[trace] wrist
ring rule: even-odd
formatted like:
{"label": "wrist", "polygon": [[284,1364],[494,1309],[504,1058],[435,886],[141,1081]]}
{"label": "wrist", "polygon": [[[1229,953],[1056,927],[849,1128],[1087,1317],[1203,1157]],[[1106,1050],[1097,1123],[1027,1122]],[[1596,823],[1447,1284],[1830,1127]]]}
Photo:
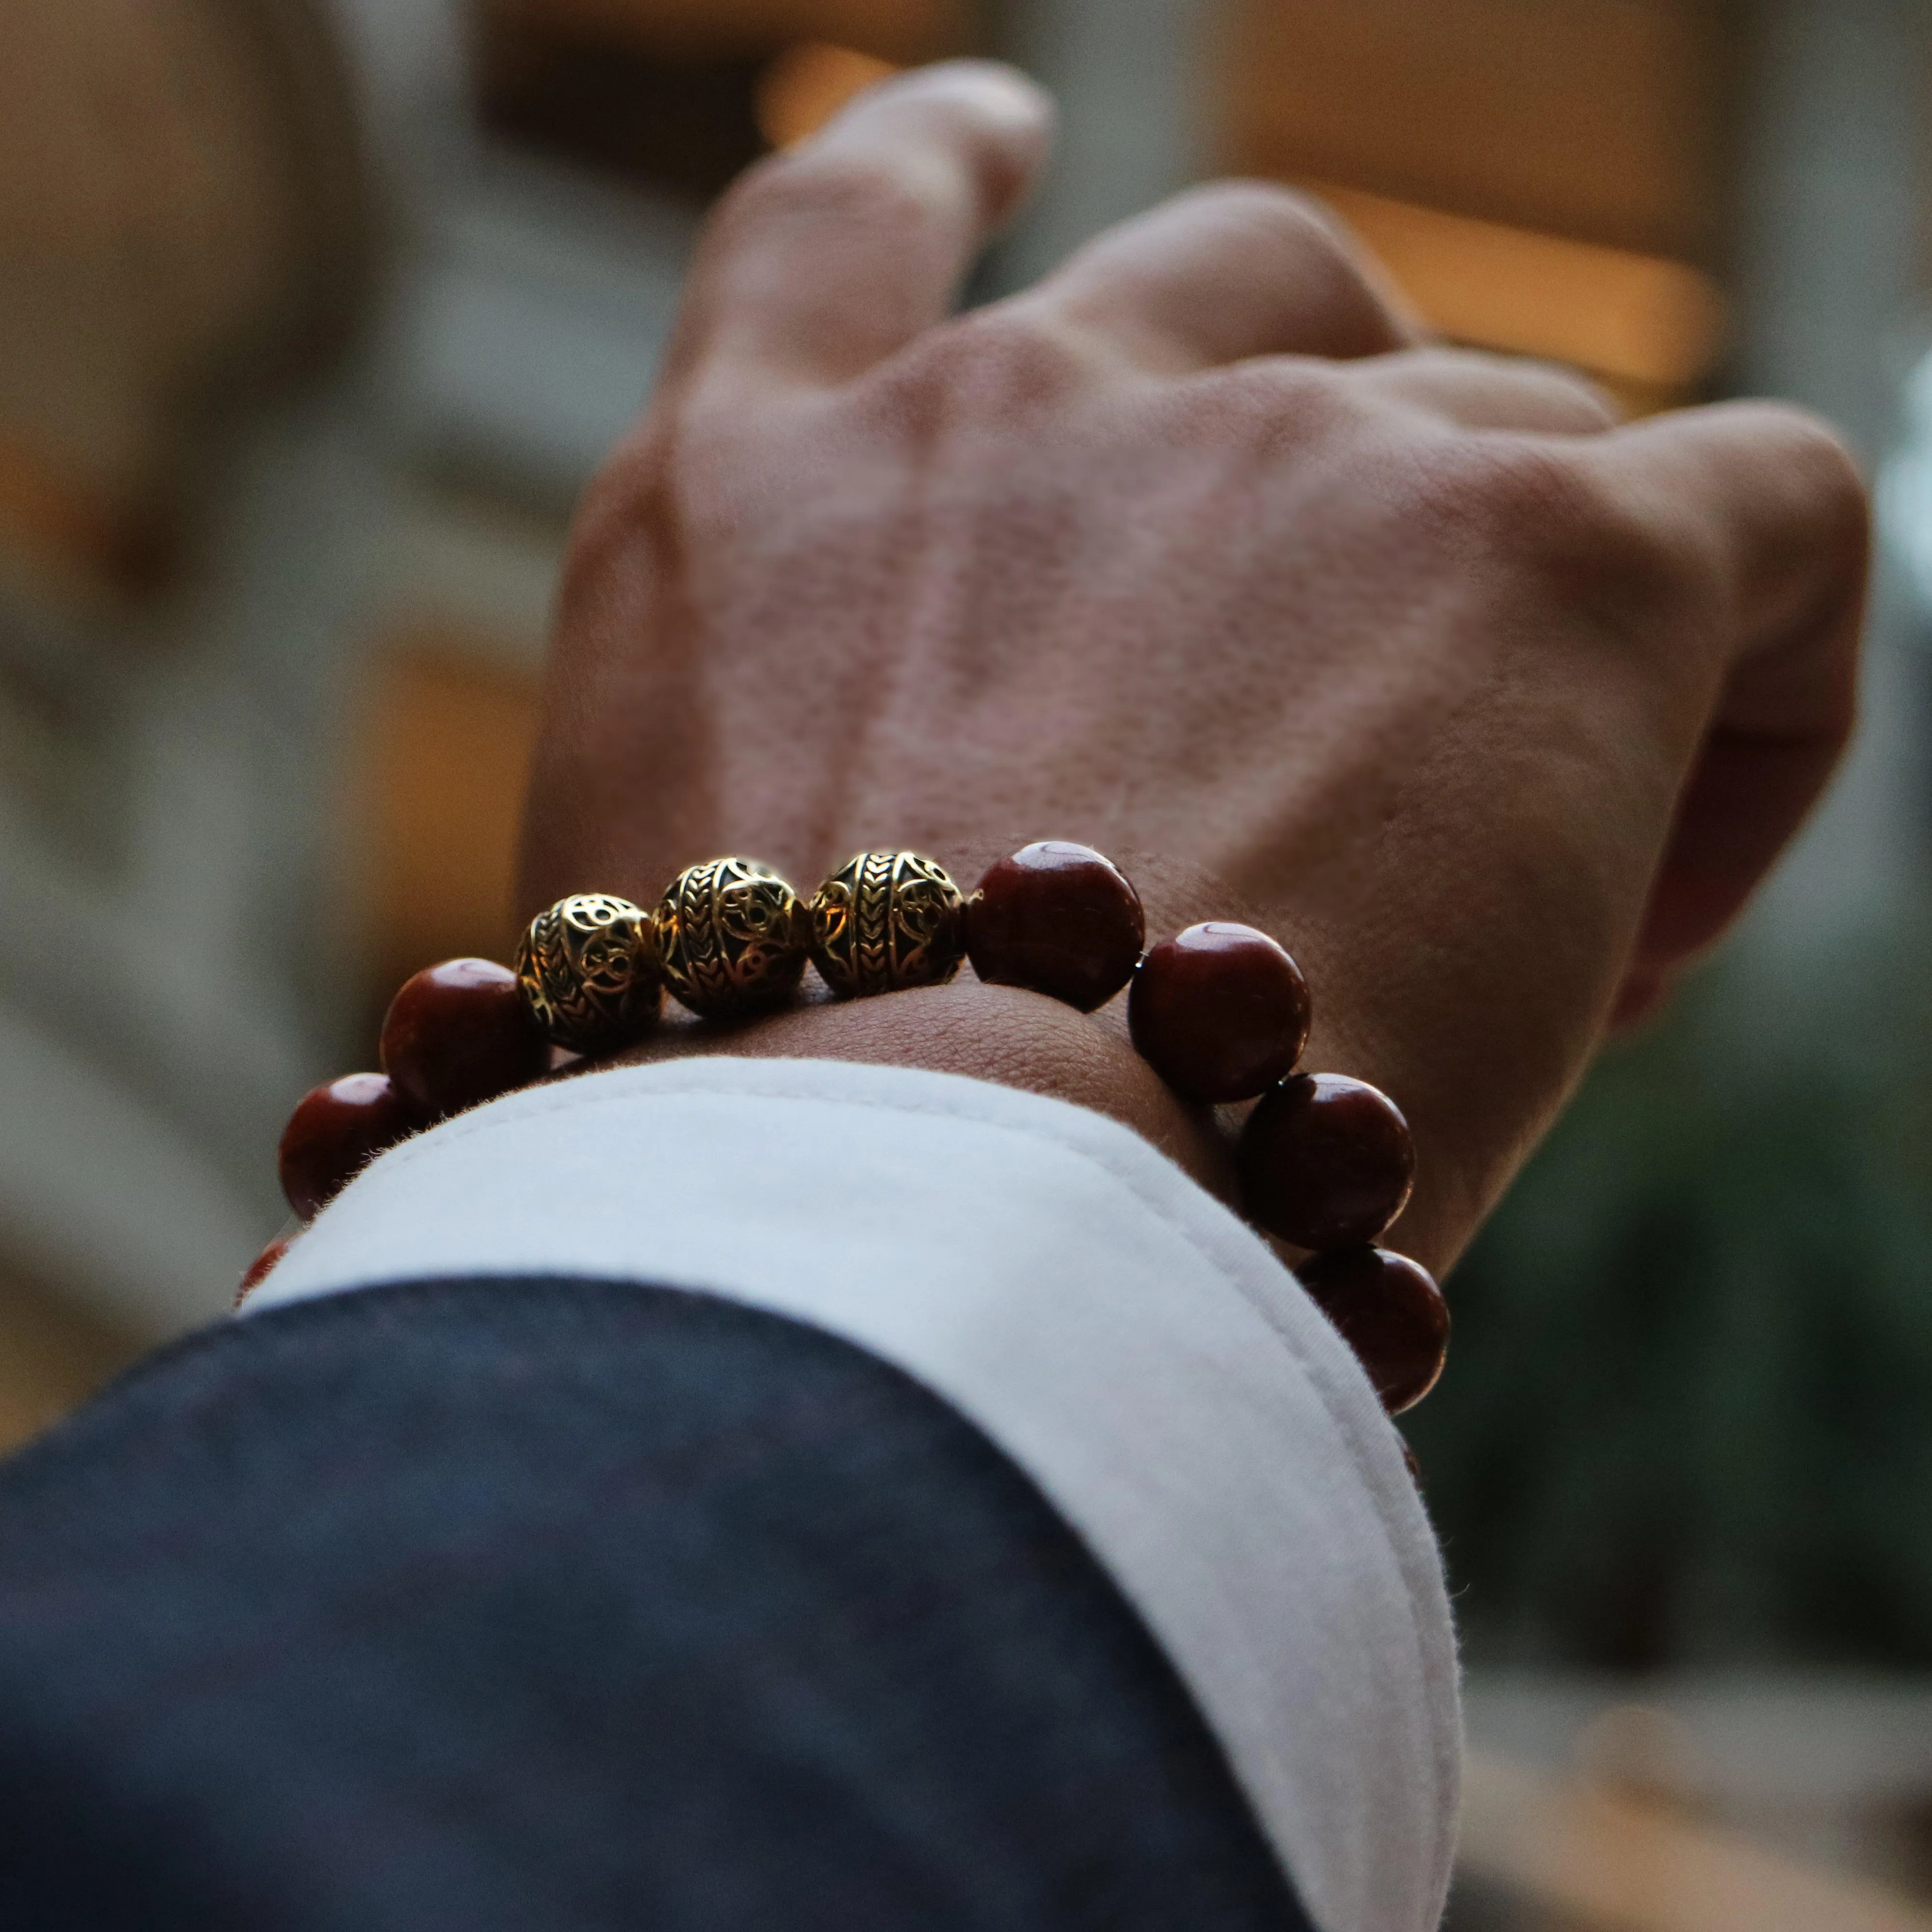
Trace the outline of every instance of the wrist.
{"label": "wrist", "polygon": [[[1216,1108],[1179,1096],[1136,1052],[1129,1037],[1124,992],[1090,1013],[1036,992],[979,980],[969,966],[946,986],[898,991],[885,998],[836,998],[812,974],[785,1007],[736,1022],[699,1018],[669,1000],[652,1030],[616,1055],[616,1064],[641,1064],[696,1056],[843,1060],[956,1073],[1078,1104],[1127,1124],[1222,1202],[1244,1211],[1233,1149],[1250,1102]],[[1278,934],[1298,956],[1315,958],[1318,985],[1340,995],[1317,994],[1316,1025],[1305,1066],[1356,1070],[1408,1109],[1418,1069],[1389,1029],[1377,1024],[1346,997],[1359,976],[1322,924],[1278,905],[1265,908],[1213,870],[1188,860],[1135,851],[1124,860],[1143,904],[1149,941],[1205,919],[1238,919]],[[1401,1250],[1437,1268],[1454,1259],[1480,1218],[1454,1134],[1443,1135],[1432,1114],[1414,1192],[1396,1226]],[[976,879],[1000,856],[996,839],[968,842],[959,876]],[[1301,1252],[1273,1241],[1286,1259]]]}
{"label": "wrist", "polygon": [[617,1056],[616,1064],[637,1065],[693,1056],[830,1059],[904,1066],[961,1075],[1066,1100],[1117,1119],[1141,1135],[1216,1196],[1232,1204],[1237,1197],[1232,1157],[1210,1110],[1183,1102],[1134,1051],[1126,1034],[1121,1000],[1097,1014],[1082,1014],[1043,994],[962,976],[947,984],[871,1000],[839,1000],[814,990],[783,1010],[728,1026],[670,1012],[647,1038]]}

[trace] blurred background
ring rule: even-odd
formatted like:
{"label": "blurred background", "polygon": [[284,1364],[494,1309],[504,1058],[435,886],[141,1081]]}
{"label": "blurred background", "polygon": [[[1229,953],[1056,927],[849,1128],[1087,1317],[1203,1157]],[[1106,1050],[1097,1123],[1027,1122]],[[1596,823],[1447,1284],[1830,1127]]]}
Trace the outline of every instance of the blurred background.
{"label": "blurred background", "polygon": [[1649,1034],[1612,1054],[1451,1286],[1459,1332],[1450,1371],[1412,1432],[1446,1544],[1472,1670],[1470,1812],[1452,1922],[1460,1932],[1932,1928],[1932,781],[1931,328],[1932,3],[1908,0],[7,0],[0,44],[0,1444],[31,1434],[139,1350],[224,1310],[240,1270],[280,1221],[272,1151],[288,1106],[314,1078],[367,1060],[386,992],[416,966],[463,951],[507,956],[511,848],[551,591],[574,495],[647,393],[696,222],[732,176],[895,67],[968,50],[1013,58],[1060,92],[1066,131],[1052,185],[975,281],[981,299],[1030,278],[1094,229],[1195,177],[1235,170],[1311,185],[1340,208],[1446,334],[1587,369],[1636,412],[1740,392],[1794,398],[1842,424],[1878,483],[1884,520],[1866,720],[1852,769],[1742,935]]}

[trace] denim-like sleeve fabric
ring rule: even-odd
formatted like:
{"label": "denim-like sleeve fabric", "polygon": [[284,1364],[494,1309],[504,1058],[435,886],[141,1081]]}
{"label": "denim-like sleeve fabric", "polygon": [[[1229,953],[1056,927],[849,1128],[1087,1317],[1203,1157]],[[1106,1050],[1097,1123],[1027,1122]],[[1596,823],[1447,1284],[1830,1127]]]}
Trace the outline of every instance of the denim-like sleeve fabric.
{"label": "denim-like sleeve fabric", "polygon": [[320,1299],[206,1330],[158,1356],[0,1470],[0,1923],[10,1932],[1310,1932],[1310,1922],[1170,1663],[1090,1553],[1020,1470],[951,1406],[876,1356],[805,1324],[687,1292],[554,1277],[416,1282]]}

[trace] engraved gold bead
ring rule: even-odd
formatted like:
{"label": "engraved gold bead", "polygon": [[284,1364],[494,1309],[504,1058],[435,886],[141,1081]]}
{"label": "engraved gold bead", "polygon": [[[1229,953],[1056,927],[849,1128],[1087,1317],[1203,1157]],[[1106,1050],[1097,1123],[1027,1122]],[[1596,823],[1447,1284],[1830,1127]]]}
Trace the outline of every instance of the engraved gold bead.
{"label": "engraved gold bead", "polygon": [[539,1027],[553,1042],[578,1052],[592,1054],[614,1051],[649,1029],[659,1012],[661,980],[655,928],[650,914],[627,900],[607,894],[586,892],[560,899],[531,921],[518,945],[516,970],[520,993]]}
{"label": "engraved gold bead", "polygon": [[862,997],[945,983],[956,974],[964,950],[964,901],[956,884],[938,863],[914,852],[886,850],[860,853],[823,882],[811,903],[813,961],[829,986],[841,995]]}
{"label": "engraved gold bead", "polygon": [[772,868],[755,860],[734,856],[687,868],[669,887],[655,914],[662,970],[670,991],[682,1004],[704,1017],[722,1019],[742,1017],[782,1004],[799,984],[809,951],[809,916],[790,885]]}

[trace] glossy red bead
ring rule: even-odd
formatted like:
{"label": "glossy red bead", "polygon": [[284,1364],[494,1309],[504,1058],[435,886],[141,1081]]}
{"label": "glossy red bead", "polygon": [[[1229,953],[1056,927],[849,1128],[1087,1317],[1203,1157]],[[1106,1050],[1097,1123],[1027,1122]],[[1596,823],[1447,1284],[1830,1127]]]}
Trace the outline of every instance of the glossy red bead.
{"label": "glossy red bead", "polygon": [[1300,1247],[1317,1250],[1373,1241],[1396,1218],[1408,1196],[1415,1171],[1413,1142],[1406,1120],[1391,1101],[1376,1088],[1345,1076],[1300,1075],[1269,1090],[1244,1125],[1236,1155],[1244,1204],[1249,1218],[1267,1232]]}
{"label": "glossy red bead", "polygon": [[1021,986],[1046,994],[1086,1012],[1098,1008],[1126,985],[1138,959],[1144,938],[1144,916],[1135,887],[1111,862],[1090,847],[1064,842],[1042,842],[1029,846],[991,867],[966,906],[967,953],[979,978],[987,982]]}
{"label": "glossy red bead", "polygon": [[295,1108],[280,1143],[278,1166],[282,1189],[292,1208],[304,1221],[312,1218],[370,1159],[424,1124],[422,1117],[406,1106],[386,1076],[367,1072],[350,1075],[312,1090]]}
{"label": "glossy red bead", "polygon": [[490,960],[468,958],[449,960],[415,974],[396,993],[384,1021],[380,1046],[382,1067],[406,1105],[427,1119],[441,1118],[467,1109],[532,1082],[548,1067],[548,1042],[528,1010],[514,972]]}
{"label": "glossy red bead", "polygon": [[1270,937],[1253,927],[1228,921],[1193,926],[1150,949],[1133,974],[1129,1003],[1130,1032],[1135,1047],[1175,1092],[1197,1102],[1220,1103],[1252,1098],[1292,1073],[1306,1041],[1312,1008],[1306,982],[1290,954]]}
{"label": "glossy red bead", "polygon": [[238,1309],[249,1294],[266,1280],[286,1253],[290,1244],[287,1239],[278,1237],[268,1244],[245,1270],[238,1286],[234,1305]]}
{"label": "glossy red bead", "polygon": [[[1304,1263],[1296,1271],[1303,1286],[1348,1343],[1391,1416],[1410,1408],[1428,1393],[1440,1376],[1446,1356],[1450,1329],[1449,1308],[1431,1275],[1413,1261],[1388,1251],[1365,1245],[1321,1254]],[[1411,1454],[1412,1472],[1420,1474]]]}

